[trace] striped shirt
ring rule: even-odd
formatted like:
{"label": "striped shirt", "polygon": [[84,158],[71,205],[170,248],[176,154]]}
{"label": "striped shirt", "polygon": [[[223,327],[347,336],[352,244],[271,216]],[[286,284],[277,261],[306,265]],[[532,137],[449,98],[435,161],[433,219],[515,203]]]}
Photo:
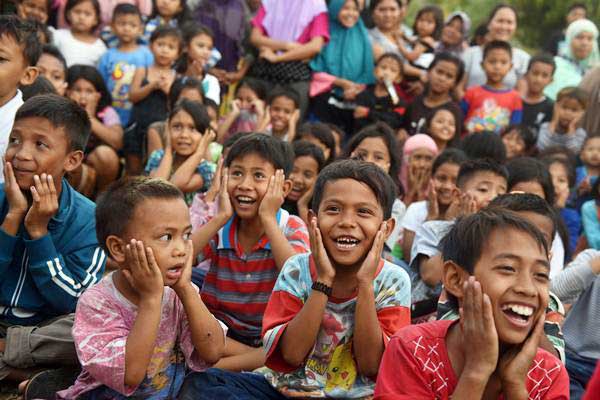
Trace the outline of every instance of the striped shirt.
{"label": "striped shirt", "polygon": [[[205,248],[199,258],[210,260],[211,264],[202,289],[202,299],[213,315],[228,326],[231,336],[241,338],[243,342],[255,345],[260,345],[263,314],[279,273],[273,257],[268,237],[263,235],[249,253],[244,253],[237,236],[239,219],[235,215],[223,227]],[[277,215],[278,225],[296,253],[305,253],[309,251],[309,241],[307,227],[300,218],[291,215],[281,208]]]}

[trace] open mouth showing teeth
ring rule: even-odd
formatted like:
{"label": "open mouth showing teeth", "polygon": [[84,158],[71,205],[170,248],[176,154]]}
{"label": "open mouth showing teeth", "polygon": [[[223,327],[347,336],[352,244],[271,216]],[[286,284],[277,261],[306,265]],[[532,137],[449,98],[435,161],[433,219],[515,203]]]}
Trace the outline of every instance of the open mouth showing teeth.
{"label": "open mouth showing teeth", "polygon": [[507,304],[502,306],[502,310],[509,318],[514,320],[521,321],[524,323],[528,322],[530,318],[534,312],[534,308],[529,306],[514,304]]}
{"label": "open mouth showing teeth", "polygon": [[241,205],[249,205],[254,203],[255,201],[255,200],[249,197],[245,196],[237,196],[236,199]]}
{"label": "open mouth showing teeth", "polygon": [[346,249],[350,249],[355,247],[361,242],[357,239],[352,237],[343,236],[345,237],[340,237],[335,240],[336,243],[338,248]]}

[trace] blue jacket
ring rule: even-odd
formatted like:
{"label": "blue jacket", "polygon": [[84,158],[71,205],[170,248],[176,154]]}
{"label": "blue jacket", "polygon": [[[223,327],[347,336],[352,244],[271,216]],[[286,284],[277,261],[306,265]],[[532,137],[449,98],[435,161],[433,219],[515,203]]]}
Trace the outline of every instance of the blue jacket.
{"label": "blue jacket", "polygon": [[[16,236],[10,236],[0,228],[0,321],[21,325],[33,325],[54,317],[74,312],[78,298],[87,288],[97,282],[102,276],[106,260],[105,252],[98,245],[95,228],[95,204],[77,192],[63,178],[58,211],[48,224],[48,234],[36,240],[31,240],[22,223]],[[9,208],[4,189],[4,185],[0,185],[0,222],[4,220]]]}

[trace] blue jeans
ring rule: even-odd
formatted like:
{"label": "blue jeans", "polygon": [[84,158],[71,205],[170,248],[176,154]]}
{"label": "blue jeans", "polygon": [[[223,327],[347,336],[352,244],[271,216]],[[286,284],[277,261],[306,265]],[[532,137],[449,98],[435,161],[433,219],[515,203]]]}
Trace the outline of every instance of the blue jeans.
{"label": "blue jeans", "polygon": [[567,351],[566,354],[566,367],[569,375],[570,383],[570,396],[571,400],[578,400],[582,398],[585,392],[585,389],[595,370],[598,360],[580,356],[574,353]]}
{"label": "blue jeans", "polygon": [[190,374],[186,377],[183,385],[179,393],[178,399],[183,400],[284,400],[287,399],[269,384],[262,375],[253,373],[236,373],[213,368],[203,372],[195,372]]}

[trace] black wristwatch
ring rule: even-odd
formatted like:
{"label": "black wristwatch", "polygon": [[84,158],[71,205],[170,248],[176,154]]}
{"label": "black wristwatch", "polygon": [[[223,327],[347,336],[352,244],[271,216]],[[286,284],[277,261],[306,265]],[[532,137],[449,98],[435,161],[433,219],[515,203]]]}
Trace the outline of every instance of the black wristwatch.
{"label": "black wristwatch", "polygon": [[332,295],[332,287],[329,286],[321,282],[315,281],[312,285],[312,290],[318,291],[324,294],[329,297]]}

